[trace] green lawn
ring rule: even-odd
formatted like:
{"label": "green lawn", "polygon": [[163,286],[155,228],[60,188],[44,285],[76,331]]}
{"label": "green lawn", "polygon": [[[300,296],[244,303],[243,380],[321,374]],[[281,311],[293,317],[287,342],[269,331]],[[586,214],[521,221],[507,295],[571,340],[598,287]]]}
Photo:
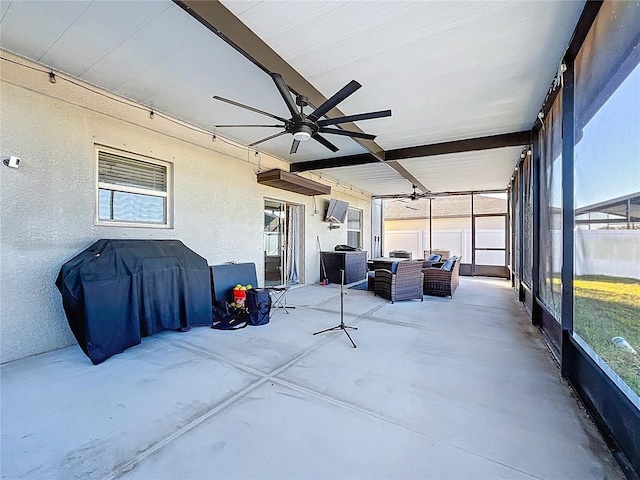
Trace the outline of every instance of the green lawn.
{"label": "green lawn", "polygon": [[[602,276],[584,276],[574,279],[574,331],[589,344],[595,351],[636,393],[640,396],[640,281],[636,279]],[[635,355],[612,344],[611,339],[617,336],[623,337],[639,353]]]}

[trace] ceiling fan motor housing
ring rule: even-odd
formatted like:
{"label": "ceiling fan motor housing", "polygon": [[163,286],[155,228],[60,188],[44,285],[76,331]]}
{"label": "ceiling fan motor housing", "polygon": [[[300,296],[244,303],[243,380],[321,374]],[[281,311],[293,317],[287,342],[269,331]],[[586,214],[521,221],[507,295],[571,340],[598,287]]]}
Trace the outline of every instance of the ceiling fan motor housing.
{"label": "ceiling fan motor housing", "polygon": [[314,134],[318,132],[319,128],[316,123],[309,120],[302,114],[298,117],[293,119],[287,124],[285,128],[288,132],[293,134],[294,139],[298,141],[305,141],[310,139]]}

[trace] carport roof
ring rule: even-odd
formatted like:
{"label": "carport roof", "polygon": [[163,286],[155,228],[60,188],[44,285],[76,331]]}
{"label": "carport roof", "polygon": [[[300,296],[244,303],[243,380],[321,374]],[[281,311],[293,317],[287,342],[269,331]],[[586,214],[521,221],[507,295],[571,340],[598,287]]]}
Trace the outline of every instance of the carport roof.
{"label": "carport roof", "polygon": [[[576,209],[576,216],[591,213],[597,213],[617,216],[625,222],[628,217],[631,222],[636,222],[640,221],[640,192],[636,192],[628,195],[586,206]],[[589,223],[588,220],[584,222]]]}

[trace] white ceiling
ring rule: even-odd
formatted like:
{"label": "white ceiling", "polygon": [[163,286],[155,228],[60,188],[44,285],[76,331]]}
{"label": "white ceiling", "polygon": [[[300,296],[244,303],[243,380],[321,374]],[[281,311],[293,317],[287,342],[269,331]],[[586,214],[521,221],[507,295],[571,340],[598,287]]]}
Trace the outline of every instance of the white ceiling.
{"label": "white ceiling", "polygon": [[349,113],[392,108],[393,118],[362,122],[359,127],[378,135],[377,141],[385,150],[396,148],[526,130],[531,127],[571,36],[584,2],[562,1],[382,1],[360,2],[221,0],[230,10],[325,95],[329,95],[355,77],[364,87],[339,105]]}
{"label": "white ceiling", "polygon": [[362,190],[364,185],[368,186],[364,191],[374,192],[378,195],[391,195],[401,193],[411,193],[411,184],[406,180],[392,170],[390,166],[380,162],[351,166],[332,169],[322,169],[314,171],[314,173],[339,181],[346,185],[353,185]]}
{"label": "white ceiling", "polygon": [[[475,152],[466,152],[409,159],[400,161],[401,165],[421,180],[426,187],[433,192],[460,192],[478,190],[499,190],[505,188],[505,180],[509,181],[521,154],[522,147],[509,147]],[[483,189],[478,189],[478,185],[482,185]]]}
{"label": "white ceiling", "polygon": [[[327,98],[354,78],[364,86],[338,106],[346,115],[391,108],[393,117],[357,122],[361,130],[378,135],[376,141],[384,150],[529,130],[561,60],[585,1],[366,1],[222,1],[226,6]],[[211,131],[216,124],[273,123],[272,119],[213,100],[215,94],[288,118],[288,111],[269,76],[171,1],[1,1],[0,46],[6,49]],[[514,148],[404,160],[398,162],[431,191],[485,190],[506,187],[522,148]],[[410,193],[410,183],[384,163],[325,170],[326,175],[373,194]],[[312,140],[301,145],[296,156],[289,155],[290,135],[260,144],[258,148],[292,163],[366,152],[352,139],[331,135],[329,140],[341,149],[336,155]],[[215,133],[248,144],[279,130],[263,128],[218,129]]]}

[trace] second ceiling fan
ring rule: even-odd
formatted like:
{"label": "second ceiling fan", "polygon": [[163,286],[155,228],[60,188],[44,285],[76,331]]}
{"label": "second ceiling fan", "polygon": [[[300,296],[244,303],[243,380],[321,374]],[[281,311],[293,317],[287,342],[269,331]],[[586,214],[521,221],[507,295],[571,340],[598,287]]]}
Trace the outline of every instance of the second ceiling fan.
{"label": "second ceiling fan", "polygon": [[214,99],[273,118],[284,123],[280,125],[216,125],[216,128],[254,127],[283,128],[282,132],[266,137],[250,144],[249,146],[255,146],[266,141],[291,133],[293,137],[290,154],[296,153],[300,142],[313,139],[333,152],[340,150],[319,133],[331,134],[371,140],[375,139],[375,135],[335,128],[329,126],[350,122],[391,116],[391,110],[385,110],[328,119],[322,117],[341,102],[361,87],[359,83],[353,80],[308,115],[304,114],[304,109],[309,103],[306,96],[298,95],[294,100],[282,76],[278,72],[270,74],[292,117],[288,119],[215,95]]}

